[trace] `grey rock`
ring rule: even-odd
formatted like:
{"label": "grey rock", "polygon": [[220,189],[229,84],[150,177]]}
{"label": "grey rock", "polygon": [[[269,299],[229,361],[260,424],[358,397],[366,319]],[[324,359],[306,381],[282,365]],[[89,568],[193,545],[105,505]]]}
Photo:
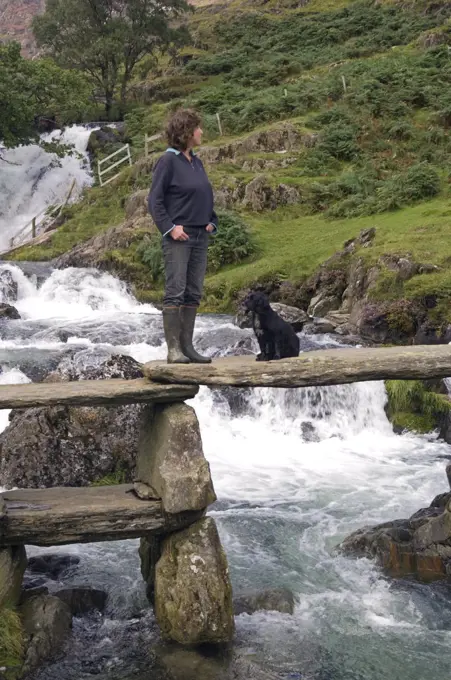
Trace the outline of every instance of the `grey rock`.
{"label": "grey rock", "polygon": [[15,546],[11,547],[0,547],[0,610],[5,606],[15,606],[20,600],[22,585],[22,581],[26,566],[27,561],[25,548],[22,546]]}
{"label": "grey rock", "polygon": [[165,539],[162,548],[162,554],[156,566],[155,583],[155,614],[163,636],[166,639],[189,645],[198,645],[204,643],[226,643],[232,641],[235,631],[232,601],[232,592],[227,561],[224,551],[221,545],[215,522],[212,518],[208,517],[197,522],[184,531],[175,533]]}
{"label": "grey rock", "polygon": [[275,588],[259,591],[252,591],[235,597],[233,601],[234,611],[234,615],[239,615],[244,613],[249,614],[264,610],[269,611],[276,611],[281,613],[290,614],[294,614],[294,605],[295,603],[293,593],[289,590],[285,588]]}
{"label": "grey rock", "polygon": [[104,611],[108,596],[106,592],[102,590],[88,587],[73,587],[60,590],[53,594],[67,604],[71,612],[75,616],[88,613],[96,610],[102,612]]}
{"label": "grey rock", "polygon": [[6,303],[12,303],[17,301],[18,289],[18,285],[13,276],[10,270],[5,269],[0,271],[0,300]]}
{"label": "grey rock", "polygon": [[146,409],[141,429],[138,451],[138,463],[135,481],[144,483],[154,490],[156,497],[162,499],[164,509],[169,513],[176,513],[193,510],[202,510],[216,500],[209,465],[204,456],[198,420],[194,410],[188,404],[152,405]]}
{"label": "grey rock", "polygon": [[13,320],[21,319],[21,315],[19,313],[16,308],[9,304],[5,303],[0,303],[0,320],[6,320],[4,319]]}
{"label": "grey rock", "polygon": [[65,555],[55,553],[57,554],[46,554],[30,557],[28,560],[27,571],[34,574],[42,574],[52,579],[57,579],[69,569],[75,567],[80,563],[80,559],[78,556],[69,554]]}
{"label": "grey rock", "polygon": [[72,615],[68,606],[58,598],[50,595],[39,595],[26,600],[20,609],[25,631],[28,638],[28,645],[23,669],[25,674],[37,668],[43,662],[61,652],[63,645],[70,632],[72,621]]}
{"label": "grey rock", "polygon": [[[46,408],[37,408],[13,412],[9,425],[0,436],[0,485],[7,487],[40,488],[59,486],[85,486],[114,472],[119,468],[124,471],[125,481],[132,481],[136,463],[140,420],[144,406],[137,404],[116,407],[72,407],[58,406]],[[123,358],[115,356],[94,364],[79,362],[64,361],[54,376],[46,379],[97,379],[102,377],[119,378],[134,378],[142,375],[140,365],[128,356]]]}

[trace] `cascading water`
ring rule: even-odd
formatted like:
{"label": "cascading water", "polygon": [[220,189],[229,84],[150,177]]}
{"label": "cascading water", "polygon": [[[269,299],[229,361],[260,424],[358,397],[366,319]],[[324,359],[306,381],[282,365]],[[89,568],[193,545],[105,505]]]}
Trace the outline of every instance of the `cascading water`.
{"label": "cascading water", "polygon": [[[355,561],[333,554],[333,548],[346,534],[362,526],[410,515],[445,489],[444,458],[451,449],[432,436],[394,435],[383,410],[386,399],[383,383],[364,383],[337,387],[288,390],[260,389],[247,392],[201,389],[193,404],[199,417],[205,449],[219,501],[209,511],[217,520],[230,565],[235,590],[282,585],[293,589],[297,600],[294,617],[266,612],[237,618],[237,646],[281,678],[304,680],[417,680],[450,678],[451,603],[447,587],[387,581],[369,560]],[[17,353],[65,352],[71,345],[79,352],[124,351],[141,361],[163,357],[161,315],[150,305],[139,305],[122,284],[108,275],[90,270],[55,271],[39,290],[14,267],[8,266],[18,284],[17,306],[23,317],[1,327],[2,383],[26,380],[27,366]],[[40,680],[86,680],[94,675],[101,680],[161,680],[148,653],[158,636],[151,613],[146,608],[135,541],[69,546],[51,552],[77,553],[82,561],[64,585],[89,585],[106,589],[110,596],[106,615],[76,620],[65,659],[46,668],[34,676]],[[229,318],[201,318],[198,327],[198,341],[219,355],[251,343],[251,333],[233,327]],[[315,339],[300,335],[302,348],[314,346]],[[30,554],[50,551],[36,548]],[[60,586],[49,581],[50,590]]]}
{"label": "cascading water", "polygon": [[71,183],[75,178],[76,186],[73,197],[77,196],[83,187],[92,184],[92,176],[86,150],[92,127],[74,125],[62,131],[58,130],[42,135],[43,141],[49,142],[56,141],[62,144],[73,145],[75,153],[60,158],[55,154],[46,152],[38,145],[21,146],[11,149],[2,151],[3,161],[0,162],[0,252],[7,250],[11,239],[28,223],[48,207],[62,202],[68,194]]}

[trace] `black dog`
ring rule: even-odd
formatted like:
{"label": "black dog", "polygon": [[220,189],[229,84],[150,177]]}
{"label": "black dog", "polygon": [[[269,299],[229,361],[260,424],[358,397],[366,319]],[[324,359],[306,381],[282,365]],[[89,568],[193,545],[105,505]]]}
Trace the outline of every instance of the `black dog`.
{"label": "black dog", "polygon": [[292,326],[281,318],[271,307],[268,298],[264,293],[258,292],[252,292],[245,300],[243,304],[246,311],[252,312],[253,322],[253,328],[257,338],[261,352],[257,356],[257,361],[264,361],[277,360],[289,357],[295,357],[299,355],[300,343],[298,338]]}

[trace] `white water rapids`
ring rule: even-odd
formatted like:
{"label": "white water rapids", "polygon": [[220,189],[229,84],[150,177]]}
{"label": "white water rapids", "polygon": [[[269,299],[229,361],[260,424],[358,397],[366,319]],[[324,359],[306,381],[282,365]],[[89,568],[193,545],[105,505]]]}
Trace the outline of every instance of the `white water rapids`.
{"label": "white water rapids", "polygon": [[[216,518],[230,564],[234,588],[286,586],[294,591],[297,602],[294,616],[264,613],[237,617],[237,645],[281,678],[330,680],[448,680],[451,667],[451,600],[446,586],[431,586],[387,580],[371,562],[334,556],[331,550],[345,535],[362,526],[409,515],[430,503],[435,495],[446,490],[445,457],[451,455],[450,447],[431,436],[394,435],[384,413],[385,393],[383,383],[363,383],[348,386],[291,390],[260,389],[252,391],[246,404],[232,408],[223,394],[203,388],[193,404],[200,420],[206,457],[209,461],[219,501],[209,512]],[[141,361],[164,357],[160,314],[150,305],[139,305],[121,283],[107,274],[85,270],[55,271],[39,289],[14,266],[8,266],[20,291],[16,305],[24,319],[6,322],[0,329],[1,383],[27,380],[18,367],[26,354],[37,362],[44,352],[63,352],[71,345],[82,351],[123,351]],[[161,680],[152,673],[148,652],[157,635],[150,612],[142,614],[146,604],[139,569],[136,541],[70,546],[58,550],[79,554],[81,565],[66,584],[87,584],[108,590],[110,597],[105,617],[77,619],[64,661],[53,664],[37,675],[42,680],[102,678]],[[233,327],[228,317],[201,318],[196,329],[198,342],[224,353],[250,333]],[[302,347],[312,347],[312,339],[301,336]],[[29,554],[57,551],[30,549]]]}

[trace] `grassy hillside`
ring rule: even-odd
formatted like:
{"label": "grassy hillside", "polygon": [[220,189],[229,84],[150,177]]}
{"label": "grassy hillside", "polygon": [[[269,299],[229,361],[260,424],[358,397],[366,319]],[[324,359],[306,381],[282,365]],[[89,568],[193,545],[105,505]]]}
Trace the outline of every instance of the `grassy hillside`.
{"label": "grassy hillside", "polygon": [[[171,57],[162,57],[159,68],[148,72],[145,63],[133,88],[134,104],[126,119],[137,157],[143,150],[143,134],[158,131],[168,112],[179,105],[192,105],[202,112],[208,145],[225,149],[238,147],[252,132],[276,130],[282,121],[290,121],[299,136],[312,141],[282,155],[259,146],[210,164],[209,172],[216,189],[243,188],[261,173],[270,188],[291,187],[298,197],[292,205],[267,206],[259,213],[237,200],[232,206],[251,227],[257,250],[251,259],[208,276],[206,309],[230,310],[238,289],[261,280],[303,280],[348,239],[364,228],[375,226],[377,230],[373,247],[362,253],[369,264],[385,253],[408,254],[420,262],[440,266],[434,274],[417,275],[402,284],[387,269],[371,294],[380,299],[415,299],[440,291],[442,314],[451,314],[451,237],[449,197],[451,150],[448,129],[451,124],[451,97],[448,86],[451,74],[451,8],[447,2],[385,0],[356,2],[317,0],[311,2],[235,0],[201,5],[189,19],[194,43]],[[71,210],[68,220],[50,242],[40,247],[21,249],[16,258],[49,259],[123,220],[125,195],[150,183],[150,174],[125,171],[115,187],[89,190],[83,204]],[[146,283],[146,271],[137,247],[121,256],[127,259],[129,273],[135,266],[138,291],[143,298],[158,296],[158,284]],[[220,139],[215,114],[220,113],[225,135]]]}

